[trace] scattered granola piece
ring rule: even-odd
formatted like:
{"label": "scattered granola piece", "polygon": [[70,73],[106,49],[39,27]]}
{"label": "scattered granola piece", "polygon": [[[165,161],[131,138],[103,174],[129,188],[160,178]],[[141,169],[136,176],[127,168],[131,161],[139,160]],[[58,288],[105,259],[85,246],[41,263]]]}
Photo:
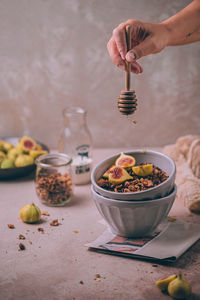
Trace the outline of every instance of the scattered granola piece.
{"label": "scattered granola piece", "polygon": [[79,283],[81,284],[85,284],[84,283],[81,279]]}
{"label": "scattered granola piece", "polygon": [[156,264],[152,264],[152,267],[158,267],[158,265]]}
{"label": "scattered granola piece", "polygon": [[38,231],[41,232],[43,235],[44,233],[44,229],[40,227],[39,226]]}
{"label": "scattered granola piece", "polygon": [[50,214],[48,212],[44,211],[43,212],[42,210],[41,215],[50,216]]}
{"label": "scattered granola piece", "polygon": [[12,224],[8,224],[8,226],[10,229],[14,229],[16,227]]}
{"label": "scattered granola piece", "polygon": [[53,220],[50,224],[52,226],[58,226],[59,224],[58,219]]}
{"label": "scattered granola piece", "polygon": [[74,230],[74,231],[72,232],[76,234],[80,232],[76,230]]}
{"label": "scattered granola piece", "polygon": [[25,236],[24,236],[21,234],[20,233],[18,238],[22,240],[26,239]]}
{"label": "scattered granola piece", "polygon": [[26,249],[24,244],[20,243],[19,246],[19,251],[22,251]]}
{"label": "scattered granola piece", "polygon": [[131,121],[135,124],[138,124],[138,121],[136,120]]}
{"label": "scattered granola piece", "polygon": [[32,242],[30,240],[29,243],[30,244],[32,245]]}
{"label": "scattered granola piece", "polygon": [[168,218],[168,222],[172,222],[176,221],[176,217],[170,216]]}
{"label": "scattered granola piece", "polygon": [[94,278],[95,281],[101,281],[101,277],[100,274],[96,274]]}
{"label": "scattered granola piece", "polygon": [[195,215],[191,214],[188,214],[189,217],[193,217]]}

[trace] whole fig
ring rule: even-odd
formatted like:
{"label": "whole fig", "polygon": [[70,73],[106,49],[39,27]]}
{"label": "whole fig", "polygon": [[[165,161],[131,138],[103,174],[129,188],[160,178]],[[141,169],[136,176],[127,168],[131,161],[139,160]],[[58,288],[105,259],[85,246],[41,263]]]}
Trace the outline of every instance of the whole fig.
{"label": "whole fig", "polygon": [[39,221],[41,216],[41,212],[39,208],[33,203],[31,204],[25,205],[25,206],[21,208],[20,213],[20,218],[21,218],[23,222],[28,223],[35,223]]}
{"label": "whole fig", "polygon": [[14,161],[12,159],[6,158],[1,162],[1,167],[2,169],[13,168],[14,166]]}
{"label": "whole fig", "polygon": [[168,287],[168,291],[169,295],[175,299],[185,299],[191,295],[191,286],[189,282],[187,280],[183,278],[181,273],[179,273],[178,277],[169,283]]}
{"label": "whole fig", "polygon": [[33,156],[32,158],[30,155],[25,154],[21,154],[16,158],[15,162],[15,166],[18,167],[22,167],[33,164],[34,162]]}
{"label": "whole fig", "polygon": [[173,275],[171,275],[162,279],[157,280],[155,284],[156,284],[156,285],[161,291],[166,292],[168,288],[169,283],[173,280],[176,279],[177,275],[175,274]]}

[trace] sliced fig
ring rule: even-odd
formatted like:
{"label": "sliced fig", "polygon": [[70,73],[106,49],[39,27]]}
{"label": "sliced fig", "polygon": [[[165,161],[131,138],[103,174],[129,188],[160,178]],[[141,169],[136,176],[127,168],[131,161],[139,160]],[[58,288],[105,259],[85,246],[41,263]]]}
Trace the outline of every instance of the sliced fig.
{"label": "sliced fig", "polygon": [[108,178],[109,176],[110,170],[116,165],[112,165],[103,175],[104,178]]}
{"label": "sliced fig", "polygon": [[135,174],[142,177],[145,177],[151,174],[152,174],[153,170],[153,165],[151,164],[147,164],[145,165],[141,165],[132,167],[132,169],[134,173]]}
{"label": "sliced fig", "polygon": [[115,166],[111,168],[109,173],[108,178],[109,182],[110,182],[115,185],[119,184],[127,180],[129,180],[133,178],[133,177],[129,175],[127,171],[123,168],[119,166]]}
{"label": "sliced fig", "polygon": [[29,152],[30,150],[34,150],[36,147],[36,142],[31,138],[27,136],[24,136],[21,138],[19,143],[22,148],[24,152]]}
{"label": "sliced fig", "polygon": [[135,165],[136,161],[134,157],[129,155],[127,155],[122,152],[121,152],[120,156],[118,158],[115,163],[116,166],[120,166],[124,168],[134,167],[133,166]]}

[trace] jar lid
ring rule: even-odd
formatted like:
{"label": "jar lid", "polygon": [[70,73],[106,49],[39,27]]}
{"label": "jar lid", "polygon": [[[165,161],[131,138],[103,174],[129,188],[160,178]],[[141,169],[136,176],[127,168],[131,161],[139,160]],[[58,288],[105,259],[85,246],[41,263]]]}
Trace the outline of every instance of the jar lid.
{"label": "jar lid", "polygon": [[72,158],[69,156],[63,153],[60,153],[56,154],[45,154],[38,157],[35,161],[36,165],[42,167],[46,168],[50,168],[55,167],[55,168],[65,166],[70,165],[72,161]]}

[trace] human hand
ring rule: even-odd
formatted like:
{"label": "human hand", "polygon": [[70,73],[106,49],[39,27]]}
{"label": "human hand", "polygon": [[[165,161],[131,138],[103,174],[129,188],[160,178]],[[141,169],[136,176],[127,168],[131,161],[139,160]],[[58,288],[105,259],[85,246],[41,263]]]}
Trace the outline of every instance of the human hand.
{"label": "human hand", "polygon": [[[159,52],[167,46],[169,37],[169,33],[168,30],[163,23],[147,23],[136,20],[129,20],[126,22],[121,24],[113,30],[113,34],[107,45],[107,48],[112,61],[116,65],[123,70],[125,70],[125,60],[131,63],[131,72],[138,74],[143,72],[141,65],[136,61],[140,58],[147,55],[157,53]],[[127,52],[126,42],[125,29],[128,24],[130,26],[131,36],[131,50]]]}

